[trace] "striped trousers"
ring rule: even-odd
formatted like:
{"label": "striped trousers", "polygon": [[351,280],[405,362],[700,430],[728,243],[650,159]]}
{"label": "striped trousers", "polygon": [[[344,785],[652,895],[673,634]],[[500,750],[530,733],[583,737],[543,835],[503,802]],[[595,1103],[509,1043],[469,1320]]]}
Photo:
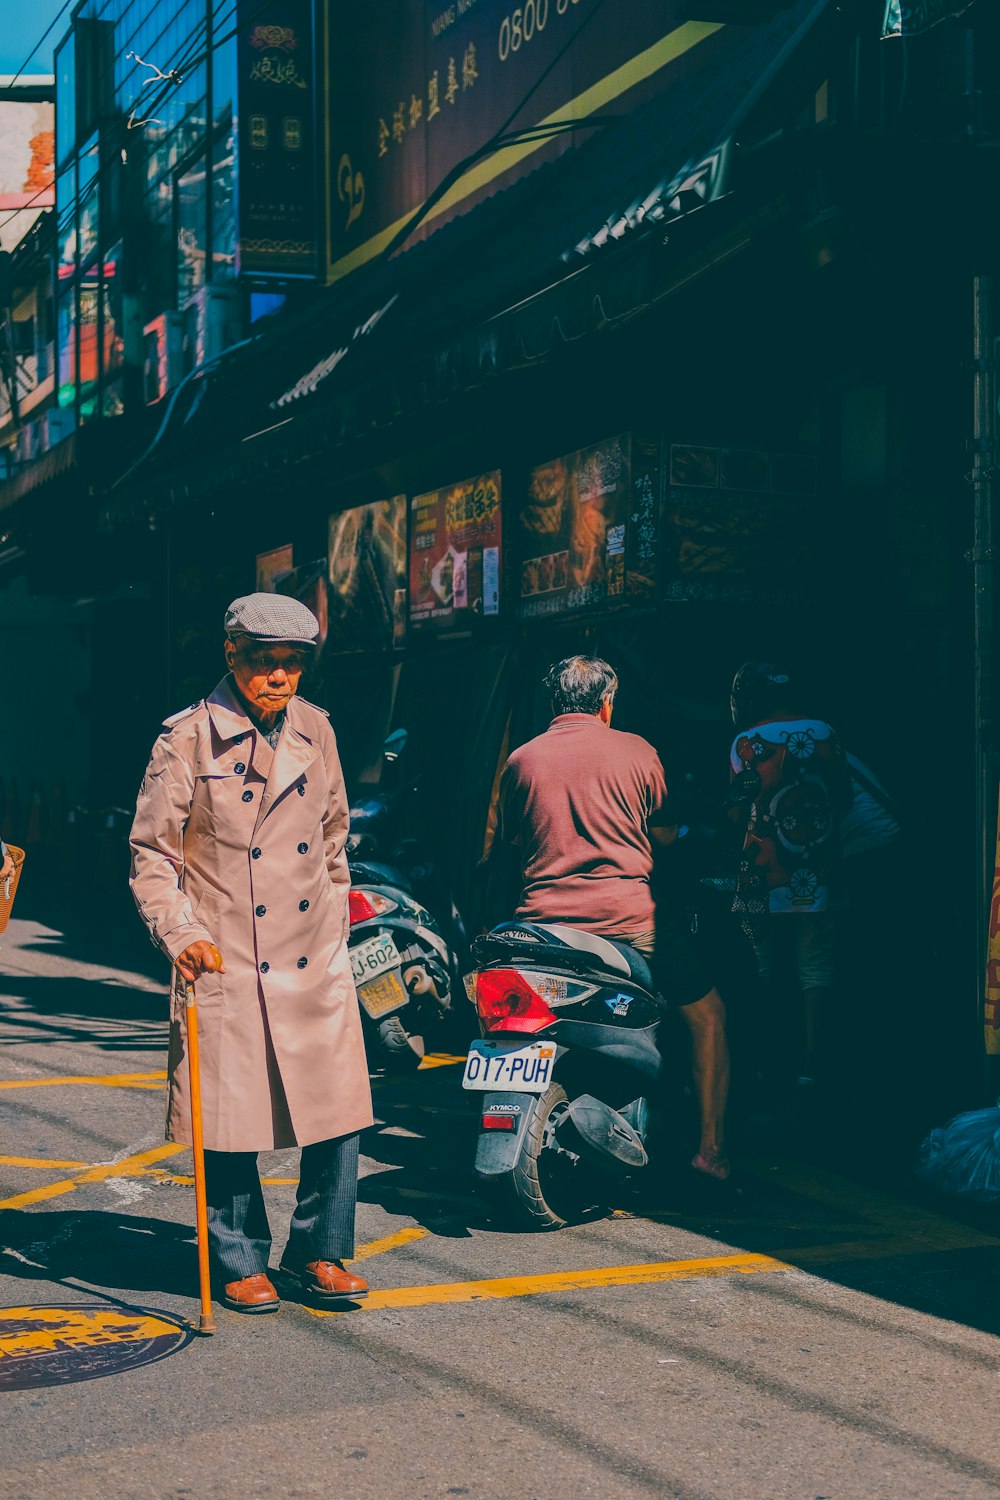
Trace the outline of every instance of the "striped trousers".
{"label": "striped trousers", "polygon": [[[309,1145],[302,1149],[298,1189],[287,1244],[280,1263],[294,1271],[315,1260],[341,1260],[353,1256],[360,1138],[357,1133]],[[225,1283],[268,1271],[272,1241],[255,1153],[205,1151],[209,1241],[214,1271]]]}

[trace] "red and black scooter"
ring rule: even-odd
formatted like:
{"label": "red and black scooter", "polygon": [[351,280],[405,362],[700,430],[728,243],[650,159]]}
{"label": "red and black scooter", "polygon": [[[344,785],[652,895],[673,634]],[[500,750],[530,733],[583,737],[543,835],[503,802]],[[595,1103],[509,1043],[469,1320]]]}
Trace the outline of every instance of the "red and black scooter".
{"label": "red and black scooter", "polygon": [[651,1101],[662,1067],[658,1036],[664,1013],[645,956],[627,945],[561,925],[508,921],[474,942],[475,1000],[482,1036],[470,1045],[462,1087],[480,1097],[475,1174],[509,1219],[527,1228],[550,1229],[610,1209],[617,1195],[616,1181],[648,1165],[653,1111]]}

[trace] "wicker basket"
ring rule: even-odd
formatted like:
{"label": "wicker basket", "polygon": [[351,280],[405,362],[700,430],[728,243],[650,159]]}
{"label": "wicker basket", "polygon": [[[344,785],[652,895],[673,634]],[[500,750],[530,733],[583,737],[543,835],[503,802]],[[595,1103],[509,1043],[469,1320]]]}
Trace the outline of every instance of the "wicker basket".
{"label": "wicker basket", "polygon": [[6,930],[10,917],[25,858],[24,850],[8,843],[7,849],[13,863],[13,872],[6,878],[0,881],[0,934]]}

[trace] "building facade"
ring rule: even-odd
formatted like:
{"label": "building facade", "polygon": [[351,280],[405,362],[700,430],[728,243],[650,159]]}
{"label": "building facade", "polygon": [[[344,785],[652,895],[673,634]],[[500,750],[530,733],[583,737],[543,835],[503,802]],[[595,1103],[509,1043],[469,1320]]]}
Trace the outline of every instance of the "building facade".
{"label": "building facade", "polygon": [[[215,51],[188,71],[128,9],[119,41],[82,48],[80,23],[103,22],[95,7],[78,11],[73,52],[58,54],[80,102],[59,135],[59,296],[64,297],[59,392],[81,435],[105,427],[131,434],[99,466],[17,492],[14,526],[60,484],[88,501],[104,584],[137,586],[154,607],[157,672],[133,713],[142,733],[214,685],[223,605],[256,585],[294,591],[318,612],[326,637],[311,692],[330,709],[351,775],[368,776],[387,727],[405,723],[424,778],[429,831],[456,889],[469,901],[502,754],[545,723],[539,681],[549,660],[585,647],[607,654],[620,670],[622,721],[659,745],[675,784],[693,775],[716,807],[726,793],[729,678],[744,658],[789,659],[805,673],[813,703],[890,786],[912,831],[924,827],[928,777],[946,776],[948,805],[935,822],[933,867],[880,896],[878,959],[849,991],[843,1019],[870,1040],[849,1064],[873,1089],[894,1069],[923,1085],[982,1063],[982,967],[976,777],[994,751],[981,710],[996,694],[972,619],[992,587],[993,559],[976,551],[977,517],[993,498],[968,486],[964,443],[994,441],[972,427],[973,292],[998,269],[981,186],[997,137],[998,20],[979,3],[922,34],[883,41],[869,4],[632,4],[634,50],[599,26],[616,8],[558,0],[514,10],[504,5],[402,6],[372,69],[372,10],[320,9],[307,46],[299,13],[250,10],[236,40],[237,111]],[[213,289],[241,313],[211,344],[200,309]],[[125,71],[106,125],[92,103],[102,68]],[[198,8],[184,34],[226,36],[225,22]],[[318,190],[311,208],[296,172],[311,156]],[[931,212],[929,184],[950,182],[948,210]]]}

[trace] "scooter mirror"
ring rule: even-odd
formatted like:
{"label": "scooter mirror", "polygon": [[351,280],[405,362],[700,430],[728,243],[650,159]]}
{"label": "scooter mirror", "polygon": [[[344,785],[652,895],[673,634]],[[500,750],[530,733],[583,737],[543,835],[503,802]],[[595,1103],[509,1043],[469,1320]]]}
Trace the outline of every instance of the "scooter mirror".
{"label": "scooter mirror", "polygon": [[391,733],[385,740],[383,748],[383,755],[385,760],[390,763],[396,761],[404,750],[408,741],[408,731],[404,728],[399,728]]}

